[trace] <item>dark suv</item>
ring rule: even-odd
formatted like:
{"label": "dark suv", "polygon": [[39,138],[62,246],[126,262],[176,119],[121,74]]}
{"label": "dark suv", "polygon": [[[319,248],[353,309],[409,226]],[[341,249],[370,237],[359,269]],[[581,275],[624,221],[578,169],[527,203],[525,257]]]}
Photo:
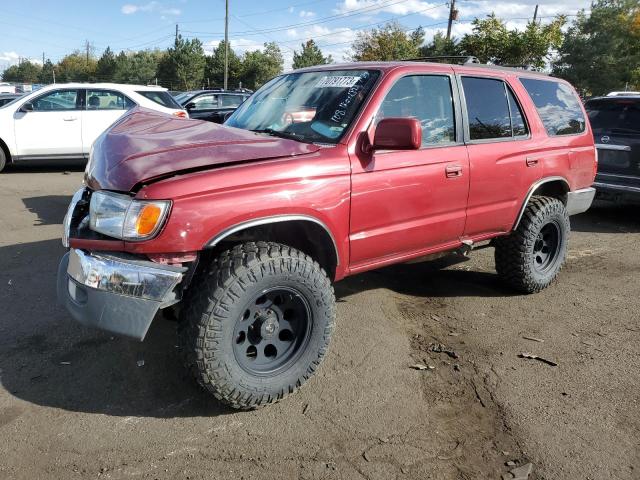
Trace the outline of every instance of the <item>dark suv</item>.
{"label": "dark suv", "polygon": [[595,185],[599,198],[617,201],[631,201],[640,202],[640,95],[629,95],[625,96],[609,96],[590,99],[585,105],[590,119],[597,149],[599,162]]}
{"label": "dark suv", "polygon": [[183,106],[188,111],[190,118],[209,121],[217,123],[223,123],[235,110],[239,106],[251,95],[252,91],[244,89],[236,90],[228,90],[217,89],[213,90],[201,90],[184,92],[176,96],[175,100]]}

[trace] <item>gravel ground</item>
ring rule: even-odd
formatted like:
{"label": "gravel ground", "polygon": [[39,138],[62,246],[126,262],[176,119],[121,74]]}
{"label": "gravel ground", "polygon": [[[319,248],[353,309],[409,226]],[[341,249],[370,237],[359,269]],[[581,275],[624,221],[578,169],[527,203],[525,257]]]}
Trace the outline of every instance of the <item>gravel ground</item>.
{"label": "gravel ground", "polygon": [[[71,195],[80,183],[82,167],[77,165],[15,167],[0,175],[0,436],[0,479],[58,478],[263,479],[497,479],[514,467],[504,463],[534,464],[530,479],[640,479],[640,217],[635,208],[599,206],[573,219],[568,261],[557,283],[538,295],[515,296],[497,283],[492,249],[478,250],[469,259],[400,265],[352,277],[336,285],[339,324],[328,356],[318,375],[296,395],[263,410],[240,413],[226,409],[198,388],[181,368],[175,349],[175,323],[158,317],[143,344],[80,327],[55,302],[55,279],[58,260],[64,252],[59,240],[62,220]],[[557,367],[517,356],[525,351],[557,362]],[[432,367],[422,371],[409,368],[416,363]]]}

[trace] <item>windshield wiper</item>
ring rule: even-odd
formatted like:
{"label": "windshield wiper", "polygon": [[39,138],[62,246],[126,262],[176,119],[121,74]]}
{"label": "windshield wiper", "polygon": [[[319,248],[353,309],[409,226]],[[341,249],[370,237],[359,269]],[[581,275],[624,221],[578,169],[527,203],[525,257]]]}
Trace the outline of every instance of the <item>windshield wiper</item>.
{"label": "windshield wiper", "polygon": [[302,137],[295,134],[296,133],[288,132],[278,131],[271,128],[264,129],[255,129],[250,131],[257,133],[265,133],[269,135],[281,138],[289,139],[304,143],[312,143],[310,140],[306,140]]}

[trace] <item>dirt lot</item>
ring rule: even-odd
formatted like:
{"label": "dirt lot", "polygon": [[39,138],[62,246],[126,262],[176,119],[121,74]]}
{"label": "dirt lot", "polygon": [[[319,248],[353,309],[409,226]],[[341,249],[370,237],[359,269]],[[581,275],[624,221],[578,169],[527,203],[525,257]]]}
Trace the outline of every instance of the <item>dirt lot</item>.
{"label": "dirt lot", "polygon": [[[568,262],[557,283],[537,296],[512,295],[497,283],[490,249],[475,251],[470,260],[449,265],[426,263],[397,266],[353,277],[335,286],[339,300],[338,326],[329,356],[319,374],[296,395],[265,410],[243,413],[227,410],[194,385],[180,367],[175,348],[175,324],[161,317],[154,323],[145,343],[136,343],[77,326],[55,302],[56,265],[61,255],[60,226],[70,196],[80,183],[82,166],[12,168],[0,178],[0,479],[58,478],[309,479],[498,479],[510,469],[504,462],[534,463],[531,479],[639,479],[640,473],[640,216],[637,209],[602,206],[573,219]],[[556,367],[517,356],[527,351],[558,362]],[[419,362],[436,368],[422,371],[409,368]],[[453,353],[431,351],[440,343]]]}

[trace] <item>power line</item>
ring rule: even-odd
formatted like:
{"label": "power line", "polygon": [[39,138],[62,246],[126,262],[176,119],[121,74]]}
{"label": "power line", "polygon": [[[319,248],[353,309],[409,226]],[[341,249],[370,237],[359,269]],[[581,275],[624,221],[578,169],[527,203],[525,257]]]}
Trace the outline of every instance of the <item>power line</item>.
{"label": "power line", "polygon": [[[274,33],[300,27],[312,26],[333,21],[360,15],[364,13],[370,13],[376,10],[383,9],[387,7],[407,2],[409,0],[394,0],[394,1],[354,10],[350,12],[324,17],[317,20],[292,24],[253,31],[235,32],[239,35],[248,35],[266,33]],[[185,32],[197,35],[212,36],[220,35],[222,32],[212,32],[190,31],[185,31]],[[447,3],[442,3],[424,10],[422,12],[435,9],[447,5]]]}

